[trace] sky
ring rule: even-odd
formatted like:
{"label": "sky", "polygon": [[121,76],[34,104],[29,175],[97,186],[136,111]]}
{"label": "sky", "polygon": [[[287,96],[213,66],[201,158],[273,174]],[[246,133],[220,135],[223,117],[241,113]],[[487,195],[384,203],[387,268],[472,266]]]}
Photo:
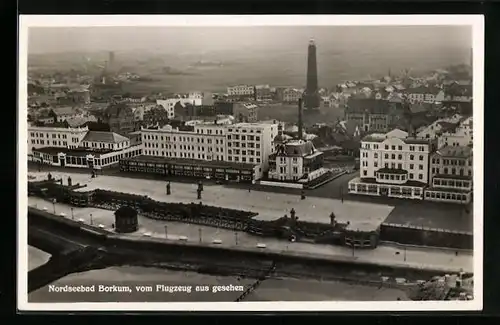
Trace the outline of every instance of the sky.
{"label": "sky", "polygon": [[283,26],[277,27],[258,26],[254,27],[74,27],[70,28],[56,27],[43,27],[29,28],[29,54],[75,51],[111,51],[146,50],[167,53],[195,53],[244,50],[253,52],[266,51],[292,51],[296,48],[303,48],[310,38],[314,38],[324,51],[333,51],[339,48],[346,48],[392,47],[396,51],[403,49],[409,50],[423,48],[434,50],[460,48],[470,48],[472,43],[472,29],[468,26],[314,26]]}

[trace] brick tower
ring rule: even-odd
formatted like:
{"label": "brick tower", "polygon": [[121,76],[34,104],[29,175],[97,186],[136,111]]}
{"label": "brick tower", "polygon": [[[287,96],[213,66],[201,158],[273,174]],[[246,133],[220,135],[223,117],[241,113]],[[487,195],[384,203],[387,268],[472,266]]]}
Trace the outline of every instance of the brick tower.
{"label": "brick tower", "polygon": [[315,43],[313,39],[309,40],[308,53],[307,76],[307,82],[306,89],[304,95],[304,108],[307,110],[315,109],[319,109],[320,101],[318,91],[318,79],[317,68],[316,51],[316,47]]}

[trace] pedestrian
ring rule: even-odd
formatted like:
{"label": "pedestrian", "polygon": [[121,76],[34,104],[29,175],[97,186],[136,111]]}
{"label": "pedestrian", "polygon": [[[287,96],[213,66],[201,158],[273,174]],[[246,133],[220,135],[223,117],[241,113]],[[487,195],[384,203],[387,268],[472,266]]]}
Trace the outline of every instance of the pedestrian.
{"label": "pedestrian", "polygon": [[455,256],[458,256],[458,251],[456,251],[455,254]]}
{"label": "pedestrian", "polygon": [[251,188],[249,186],[248,190],[249,194],[251,192]]}

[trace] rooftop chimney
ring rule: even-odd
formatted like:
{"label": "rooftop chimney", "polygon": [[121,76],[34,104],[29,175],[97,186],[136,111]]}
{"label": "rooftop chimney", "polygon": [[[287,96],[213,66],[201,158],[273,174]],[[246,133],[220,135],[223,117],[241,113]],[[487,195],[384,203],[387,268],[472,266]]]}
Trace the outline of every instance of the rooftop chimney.
{"label": "rooftop chimney", "polygon": [[298,103],[298,140],[302,140],[303,134],[303,129],[302,131],[303,126],[302,117],[302,99],[299,98]]}

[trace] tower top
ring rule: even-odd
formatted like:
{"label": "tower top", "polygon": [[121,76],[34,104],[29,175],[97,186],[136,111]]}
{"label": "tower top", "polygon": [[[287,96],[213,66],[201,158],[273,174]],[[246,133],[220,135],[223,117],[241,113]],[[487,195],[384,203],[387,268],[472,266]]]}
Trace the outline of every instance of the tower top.
{"label": "tower top", "polygon": [[314,38],[310,38],[309,43],[309,45],[315,45],[315,41]]}

